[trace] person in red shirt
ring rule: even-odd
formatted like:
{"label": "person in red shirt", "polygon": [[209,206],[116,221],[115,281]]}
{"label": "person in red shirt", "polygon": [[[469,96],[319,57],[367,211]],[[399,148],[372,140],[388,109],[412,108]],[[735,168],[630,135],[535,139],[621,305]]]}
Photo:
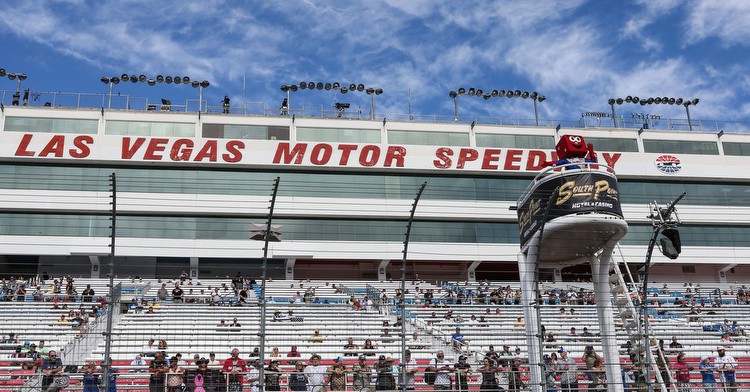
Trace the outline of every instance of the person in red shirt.
{"label": "person in red shirt", "polygon": [[228,375],[227,382],[228,380],[228,391],[242,391],[243,378],[242,374],[247,372],[247,365],[245,361],[239,357],[239,350],[235,347],[231,352],[231,357],[226,360],[221,371]]}
{"label": "person in red shirt", "polygon": [[[286,354],[287,358],[297,358],[301,357],[301,353],[297,350],[297,346],[291,346],[291,350]],[[288,364],[292,365],[296,364],[297,360],[287,360]]]}
{"label": "person in red shirt", "polygon": [[686,363],[685,358],[685,354],[682,352],[677,355],[677,362],[672,366],[678,386],[678,391],[685,392],[689,392],[691,388],[690,387],[690,371],[694,369],[694,368]]}

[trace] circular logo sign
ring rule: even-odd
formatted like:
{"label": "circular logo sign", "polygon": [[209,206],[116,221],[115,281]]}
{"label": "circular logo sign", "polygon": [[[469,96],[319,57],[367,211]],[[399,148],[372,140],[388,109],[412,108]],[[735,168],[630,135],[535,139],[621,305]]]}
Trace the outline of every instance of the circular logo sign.
{"label": "circular logo sign", "polygon": [[655,165],[660,172],[667,174],[674,174],[678,172],[682,169],[680,160],[676,156],[668,155],[662,155],[657,157],[655,161]]}

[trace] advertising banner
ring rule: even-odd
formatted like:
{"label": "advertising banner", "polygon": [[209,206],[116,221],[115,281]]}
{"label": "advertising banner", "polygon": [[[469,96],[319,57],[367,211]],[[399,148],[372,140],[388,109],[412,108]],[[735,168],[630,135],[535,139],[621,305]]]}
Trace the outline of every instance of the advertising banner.
{"label": "advertising banner", "polygon": [[623,217],[617,186],[617,181],[614,176],[605,172],[587,171],[576,171],[553,174],[541,180],[521,202],[517,209],[520,239],[523,246],[544,223],[544,215],[548,202],[552,199],[546,221],[550,221],[563,216],[595,212]]}

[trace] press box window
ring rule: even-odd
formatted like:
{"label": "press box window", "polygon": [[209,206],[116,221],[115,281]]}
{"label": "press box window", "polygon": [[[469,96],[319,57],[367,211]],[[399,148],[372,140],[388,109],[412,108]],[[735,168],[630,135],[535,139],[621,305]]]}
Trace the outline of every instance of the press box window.
{"label": "press box window", "polygon": [[328,128],[317,128],[297,127],[297,141],[320,142],[345,143],[381,143],[381,131],[378,129],[350,129]]}
{"label": "press box window", "polygon": [[730,142],[724,142],[722,143],[725,155],[736,156],[750,156],[750,143]]}
{"label": "press box window", "polygon": [[98,130],[98,120],[75,119],[39,118],[25,117],[6,117],[5,124],[5,132],[42,133],[73,134],[97,134]]}
{"label": "press box window", "polygon": [[530,149],[554,149],[555,145],[554,136],[523,135],[490,134],[477,134],[476,139],[477,147],[513,148]]}
{"label": "press box window", "polygon": [[219,124],[203,124],[202,137],[207,138],[241,139],[264,140],[289,140],[289,127],[281,126],[247,125]]}
{"label": "press box window", "polygon": [[686,154],[709,155],[719,155],[718,146],[716,142],[701,141],[669,140],[663,140],[643,139],[644,151],[648,153],[670,153],[677,154],[681,153]]}
{"label": "press box window", "polygon": [[393,130],[388,130],[388,143],[392,145],[395,144],[419,145],[438,146],[469,146],[469,133],[446,132],[416,131]]}
{"label": "press box window", "polygon": [[112,135],[143,136],[183,137],[195,137],[195,124],[191,123],[155,122],[123,121],[110,120],[106,122],[105,134]]}

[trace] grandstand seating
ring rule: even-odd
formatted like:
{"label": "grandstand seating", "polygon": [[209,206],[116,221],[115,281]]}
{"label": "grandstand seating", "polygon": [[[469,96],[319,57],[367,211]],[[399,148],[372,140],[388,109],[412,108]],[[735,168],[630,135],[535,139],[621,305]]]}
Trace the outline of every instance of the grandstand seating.
{"label": "grandstand seating", "polygon": [[[394,301],[401,282],[353,281],[340,282],[275,280],[266,283],[267,295],[273,298],[267,305],[265,354],[268,359],[274,347],[278,347],[283,357],[293,344],[297,346],[304,360],[314,353],[321,354],[325,364],[347,353],[343,348],[350,336],[360,346],[369,338],[378,347],[371,354],[389,356],[397,360],[401,354],[400,327],[395,328],[399,308]],[[184,359],[192,359],[194,354],[204,357],[214,351],[220,361],[228,357],[230,349],[236,346],[244,359],[259,345],[260,309],[254,291],[248,304],[238,306],[230,279],[221,279],[206,279],[187,287],[200,290],[219,288],[222,301],[211,304],[210,296],[197,294],[195,303],[152,302],[162,282],[171,290],[177,280],[122,279],[122,302],[146,299],[153,308],[153,313],[144,313],[145,309],[125,311],[114,319],[111,357],[122,373],[117,384],[126,389],[142,389],[148,378],[142,373],[125,374],[133,357],[144,352],[143,347],[149,338],[167,340],[167,354],[182,353]],[[469,293],[479,290],[478,283],[454,283],[440,286],[424,282],[407,282],[406,333],[408,339],[415,331],[420,337],[420,345],[411,345],[412,356],[424,367],[437,350],[445,350],[454,360],[458,353],[451,350],[450,337],[456,327],[460,327],[468,344],[463,353],[470,354],[474,369],[491,344],[500,350],[504,344],[520,348],[519,356],[526,357],[526,332],[518,318],[523,316],[522,305],[481,303]],[[650,335],[668,344],[675,334],[690,363],[695,364],[702,355],[714,356],[726,320],[742,326],[750,325],[750,315],[745,304],[736,304],[735,292],[738,286],[714,284],[687,293],[686,285],[662,284],[649,291],[649,298],[663,303],[651,307]],[[92,307],[99,303],[62,302],[68,309],[54,309],[54,294],[48,282],[38,282],[45,290],[46,302],[33,302],[29,292],[25,301],[0,301],[0,336],[15,332],[22,341],[46,340],[48,347],[62,351],[75,345],[79,335],[87,333],[58,320],[62,312]],[[563,346],[578,361],[584,347],[590,344],[601,353],[595,306],[562,304],[554,300],[540,305],[540,319],[547,333],[554,334],[555,342],[544,343],[546,352],[552,352]],[[1,345],[0,353],[0,391],[22,384],[31,374],[8,361],[16,345]],[[744,363],[750,355],[750,343],[741,331],[735,331],[729,352]],[[369,311],[355,311],[348,302],[352,295],[360,299],[366,295],[379,301],[384,294],[388,300]],[[545,297],[563,290],[592,290],[587,283],[544,283]],[[75,283],[78,293],[89,283],[98,295],[108,292],[108,280],[77,278]],[[100,361],[104,354],[104,339],[98,336],[86,355],[88,359]],[[418,290],[433,290],[436,307],[425,307]],[[320,303],[300,303],[294,299],[312,288]],[[675,305],[674,298],[686,298],[689,304],[693,296],[701,314],[690,314],[691,306]],[[512,294],[519,288],[518,282],[489,282],[488,288],[508,287]],[[309,337],[317,328],[323,337],[320,343]],[[229,325],[236,318],[241,327],[218,326],[222,319]],[[458,292],[468,294],[461,304],[454,303]],[[618,341],[624,343],[628,337],[618,329]],[[282,321],[274,321],[274,310],[285,316]],[[384,327],[389,330],[391,337],[381,338]],[[570,336],[570,327],[576,327],[579,336]],[[582,336],[583,327],[587,327],[592,336]],[[471,321],[471,316],[484,317],[484,321]],[[623,348],[622,361],[628,356]],[[748,379],[743,371],[741,380]],[[692,379],[700,378],[696,371]]]}

